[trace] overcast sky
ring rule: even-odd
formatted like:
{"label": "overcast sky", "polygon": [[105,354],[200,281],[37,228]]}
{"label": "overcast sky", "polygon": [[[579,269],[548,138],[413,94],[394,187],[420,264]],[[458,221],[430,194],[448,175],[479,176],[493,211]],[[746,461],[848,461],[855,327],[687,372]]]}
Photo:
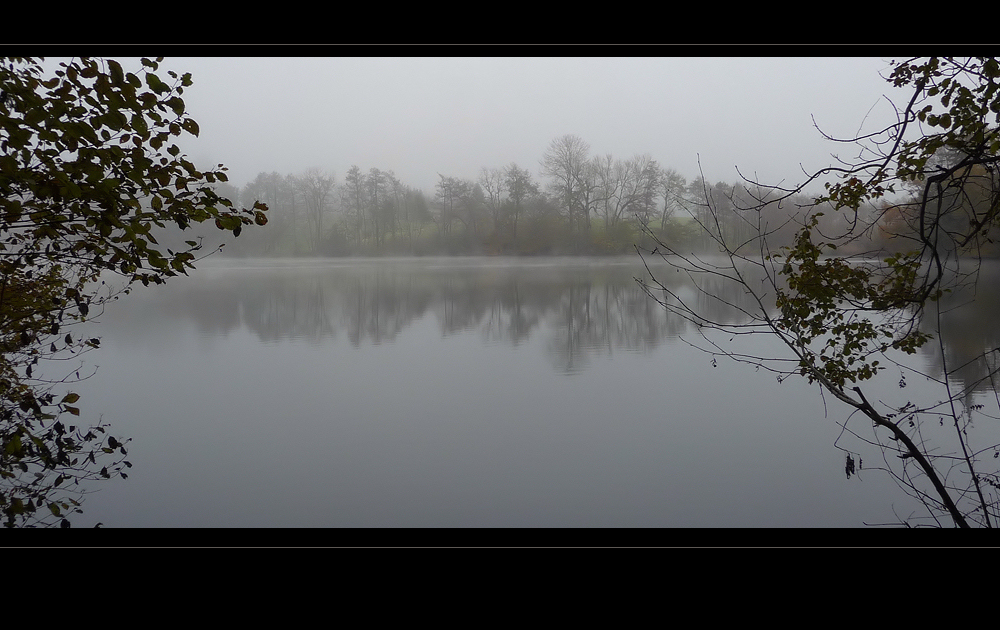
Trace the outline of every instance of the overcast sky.
{"label": "overcast sky", "polygon": [[803,168],[811,171],[833,163],[831,153],[850,150],[823,140],[813,125],[812,116],[825,131],[837,136],[853,136],[867,117],[866,130],[893,119],[891,107],[882,95],[893,96],[891,86],[880,77],[890,70],[889,58],[559,57],[273,57],[167,57],[162,69],[193,73],[194,85],[183,94],[190,114],[201,125],[201,138],[182,144],[184,151],[203,169],[220,162],[229,167],[231,183],[242,186],[263,170],[297,174],[312,166],[334,174],[339,184],[350,165],[394,171],[404,183],[432,192],[439,174],[476,179],[482,167],[501,167],[514,162],[539,177],[539,161],[552,139],[572,133],[590,143],[592,155],[611,153],[620,159],[647,152],[664,167],[673,168],[690,179],[698,174],[699,160],[707,180],[737,182],[736,167],[769,183],[799,181]]}

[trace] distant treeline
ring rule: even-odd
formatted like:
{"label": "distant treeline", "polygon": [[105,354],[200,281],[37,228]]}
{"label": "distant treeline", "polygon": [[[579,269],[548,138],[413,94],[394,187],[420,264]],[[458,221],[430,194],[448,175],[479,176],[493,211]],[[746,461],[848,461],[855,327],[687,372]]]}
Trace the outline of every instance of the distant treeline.
{"label": "distant treeline", "polygon": [[[400,181],[391,170],[352,166],[341,180],[315,167],[297,175],[261,172],[241,189],[221,182],[217,192],[249,207],[258,199],[269,206],[267,227],[244,230],[238,238],[229,238],[224,251],[234,256],[465,255],[594,255],[632,253],[636,245],[651,250],[656,239],[679,251],[716,251],[714,239],[723,238],[759,251],[762,232],[769,252],[790,244],[805,211],[823,211],[806,194],[782,198],[773,190],[744,183],[708,182],[702,176],[689,181],[673,169],[662,167],[649,154],[620,159],[609,155],[590,155],[590,146],[577,136],[568,135],[553,140],[541,158],[539,178],[518,164],[482,168],[476,181],[441,174],[433,192],[419,190]],[[825,212],[818,227],[821,238],[834,239],[850,222],[860,221],[872,227],[863,237],[840,247],[840,253],[861,255],[876,250],[906,249],[907,224],[913,217],[906,205],[882,203],[853,211]]]}

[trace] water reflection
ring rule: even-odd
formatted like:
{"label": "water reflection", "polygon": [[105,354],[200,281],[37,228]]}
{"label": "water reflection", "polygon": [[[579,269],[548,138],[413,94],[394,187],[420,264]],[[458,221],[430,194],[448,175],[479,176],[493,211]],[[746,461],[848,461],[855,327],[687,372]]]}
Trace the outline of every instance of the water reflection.
{"label": "water reflection", "polygon": [[[682,333],[687,322],[657,306],[634,280],[646,270],[635,259],[565,260],[535,262],[471,259],[427,259],[303,264],[219,262],[204,266],[195,276],[129,298],[139,308],[144,332],[167,329],[167,319],[192,318],[203,336],[226,335],[244,327],[263,342],[302,340],[315,344],[344,334],[353,347],[394,341],[401,331],[432,314],[442,337],[477,330],[486,342],[518,345],[540,335],[555,368],[570,373],[584,368],[593,355],[656,349],[664,340]],[[664,278],[679,283],[681,278],[664,272]]]}
{"label": "water reflection", "polygon": [[[1000,261],[986,261],[979,267],[977,282],[961,285],[941,299],[941,327],[943,331],[943,344],[934,339],[922,349],[928,360],[929,375],[939,379],[948,368],[952,384],[965,390],[966,403],[971,405],[973,394],[989,392],[991,396],[996,384],[989,375],[995,372],[1000,361],[997,350],[1000,346],[1000,329],[996,316],[1000,309]],[[937,329],[936,311],[928,310],[921,327],[928,332],[933,332]]]}
{"label": "water reflection", "polygon": [[[209,261],[196,274],[165,286],[142,290],[108,312],[119,332],[131,328],[137,337],[170,330],[177,319],[192,319],[203,336],[224,336],[244,328],[266,344],[297,340],[317,344],[343,335],[354,348],[393,342],[409,327],[431,315],[442,337],[477,330],[485,343],[517,346],[530,341],[544,347],[553,368],[570,374],[586,369],[595,356],[608,356],[620,351],[649,351],[690,331],[688,321],[653,302],[635,279],[649,279],[646,269],[636,257],[611,259],[407,259],[348,261]],[[984,263],[977,291],[967,287],[944,298],[945,355],[936,342],[922,348],[932,376],[941,376],[946,361],[956,383],[973,393],[992,389],[988,377],[997,357],[983,351],[1000,347],[1000,334],[993,315],[1000,310],[1000,263]],[[739,285],[722,278],[703,278],[703,291],[694,291],[686,276],[663,264],[650,267],[659,283],[692,303],[709,319],[726,324],[741,322],[740,309],[754,310],[757,306]],[[766,282],[760,269],[744,270],[759,277],[749,282]],[[923,324],[928,331],[937,327],[928,317]]]}
{"label": "water reflection", "polygon": [[[633,279],[646,273],[640,261],[628,259],[442,259],[318,261],[204,261],[193,276],[142,289],[109,308],[98,323],[104,342],[93,358],[102,365],[97,377],[79,385],[88,409],[134,439],[132,479],[92,498],[87,514],[116,526],[713,526],[858,526],[862,521],[889,522],[902,507],[890,479],[870,475],[860,484],[844,480],[843,455],[832,446],[843,433],[835,421],[824,421],[824,400],[800,378],[783,382],[731,362],[718,363],[675,339],[692,332],[687,321],[660,308]],[[972,302],[978,313],[950,313],[966,340],[947,340],[945,360],[952,366],[997,340],[991,316],[1000,300],[993,281]],[[724,304],[753,305],[736,284],[722,281],[696,293],[683,274],[664,266],[653,269],[670,292],[702,303],[715,321],[738,322],[738,313]],[[783,350],[762,343],[753,351],[769,355]]]}

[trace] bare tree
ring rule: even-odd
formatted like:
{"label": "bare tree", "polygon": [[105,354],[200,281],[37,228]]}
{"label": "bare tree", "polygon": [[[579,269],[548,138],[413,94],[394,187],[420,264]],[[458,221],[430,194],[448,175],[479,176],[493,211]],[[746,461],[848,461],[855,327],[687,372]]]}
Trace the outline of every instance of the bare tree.
{"label": "bare tree", "polygon": [[588,164],[589,145],[576,135],[566,135],[552,140],[541,161],[542,174],[552,179],[551,188],[567,214],[569,225],[569,232],[580,231],[589,220],[589,205],[583,195],[593,193],[593,179],[590,175]]}
{"label": "bare tree", "polygon": [[622,190],[626,185],[626,179],[630,174],[620,160],[615,160],[610,153],[605,155],[593,158],[592,167],[595,174],[599,192],[597,201],[598,211],[603,216],[605,230],[609,229],[618,222],[624,210]]}
{"label": "bare tree", "polygon": [[324,216],[328,213],[327,202],[334,185],[334,176],[330,174],[324,174],[317,168],[310,168],[301,175],[297,180],[298,185],[303,195],[306,207],[307,222],[309,226],[309,240],[312,254],[318,252],[324,235]]}
{"label": "bare tree", "polygon": [[512,206],[510,218],[511,228],[511,237],[514,242],[517,238],[517,228],[519,219],[524,212],[525,203],[529,199],[539,194],[539,187],[532,179],[530,174],[527,170],[521,169],[513,162],[504,171],[504,182]]}
{"label": "bare tree", "polygon": [[499,236],[502,230],[502,211],[505,188],[505,180],[503,170],[494,168],[490,169],[483,166],[478,182],[484,192],[484,201],[493,220],[493,231],[495,235]]}
{"label": "bare tree", "polygon": [[636,216],[643,224],[647,223],[658,193],[659,167],[649,155],[638,155],[628,160],[616,160],[609,154],[601,158],[595,158],[592,162],[599,190],[597,205],[604,219],[606,229],[613,227],[624,217]]}
{"label": "bare tree", "polygon": [[661,213],[660,229],[661,233],[666,230],[668,220],[673,217],[677,209],[680,208],[683,202],[683,192],[687,184],[684,177],[672,169],[666,169],[661,171],[661,175],[659,180],[660,192],[663,202]]}
{"label": "bare tree", "polygon": [[471,183],[462,179],[438,174],[440,179],[436,187],[436,198],[439,204],[439,219],[440,233],[446,236],[451,234],[454,221],[459,220],[468,228],[468,221],[463,212],[464,205],[471,194]]}

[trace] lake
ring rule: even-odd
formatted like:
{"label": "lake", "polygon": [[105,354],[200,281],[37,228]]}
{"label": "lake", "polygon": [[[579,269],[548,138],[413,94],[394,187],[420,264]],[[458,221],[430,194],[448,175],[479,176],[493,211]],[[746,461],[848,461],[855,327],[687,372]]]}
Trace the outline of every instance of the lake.
{"label": "lake", "polygon": [[[720,357],[716,360],[685,343],[692,327],[651,300],[633,279],[646,273],[637,256],[622,258],[460,258],[272,260],[207,259],[196,272],[158,287],[138,287],[87,326],[103,338],[100,349],[84,355],[85,364],[99,366],[95,376],[77,385],[83,419],[111,423],[115,435],[131,437],[129,479],[104,482],[87,500],[75,526],[161,527],[852,527],[891,522],[921,509],[879,471],[845,478],[842,428],[848,409],[797,377],[779,383],[773,374]],[[655,272],[683,291],[683,278],[665,266],[654,266]],[[751,351],[768,351],[768,339],[737,340]],[[932,353],[913,358],[931,367]]]}

